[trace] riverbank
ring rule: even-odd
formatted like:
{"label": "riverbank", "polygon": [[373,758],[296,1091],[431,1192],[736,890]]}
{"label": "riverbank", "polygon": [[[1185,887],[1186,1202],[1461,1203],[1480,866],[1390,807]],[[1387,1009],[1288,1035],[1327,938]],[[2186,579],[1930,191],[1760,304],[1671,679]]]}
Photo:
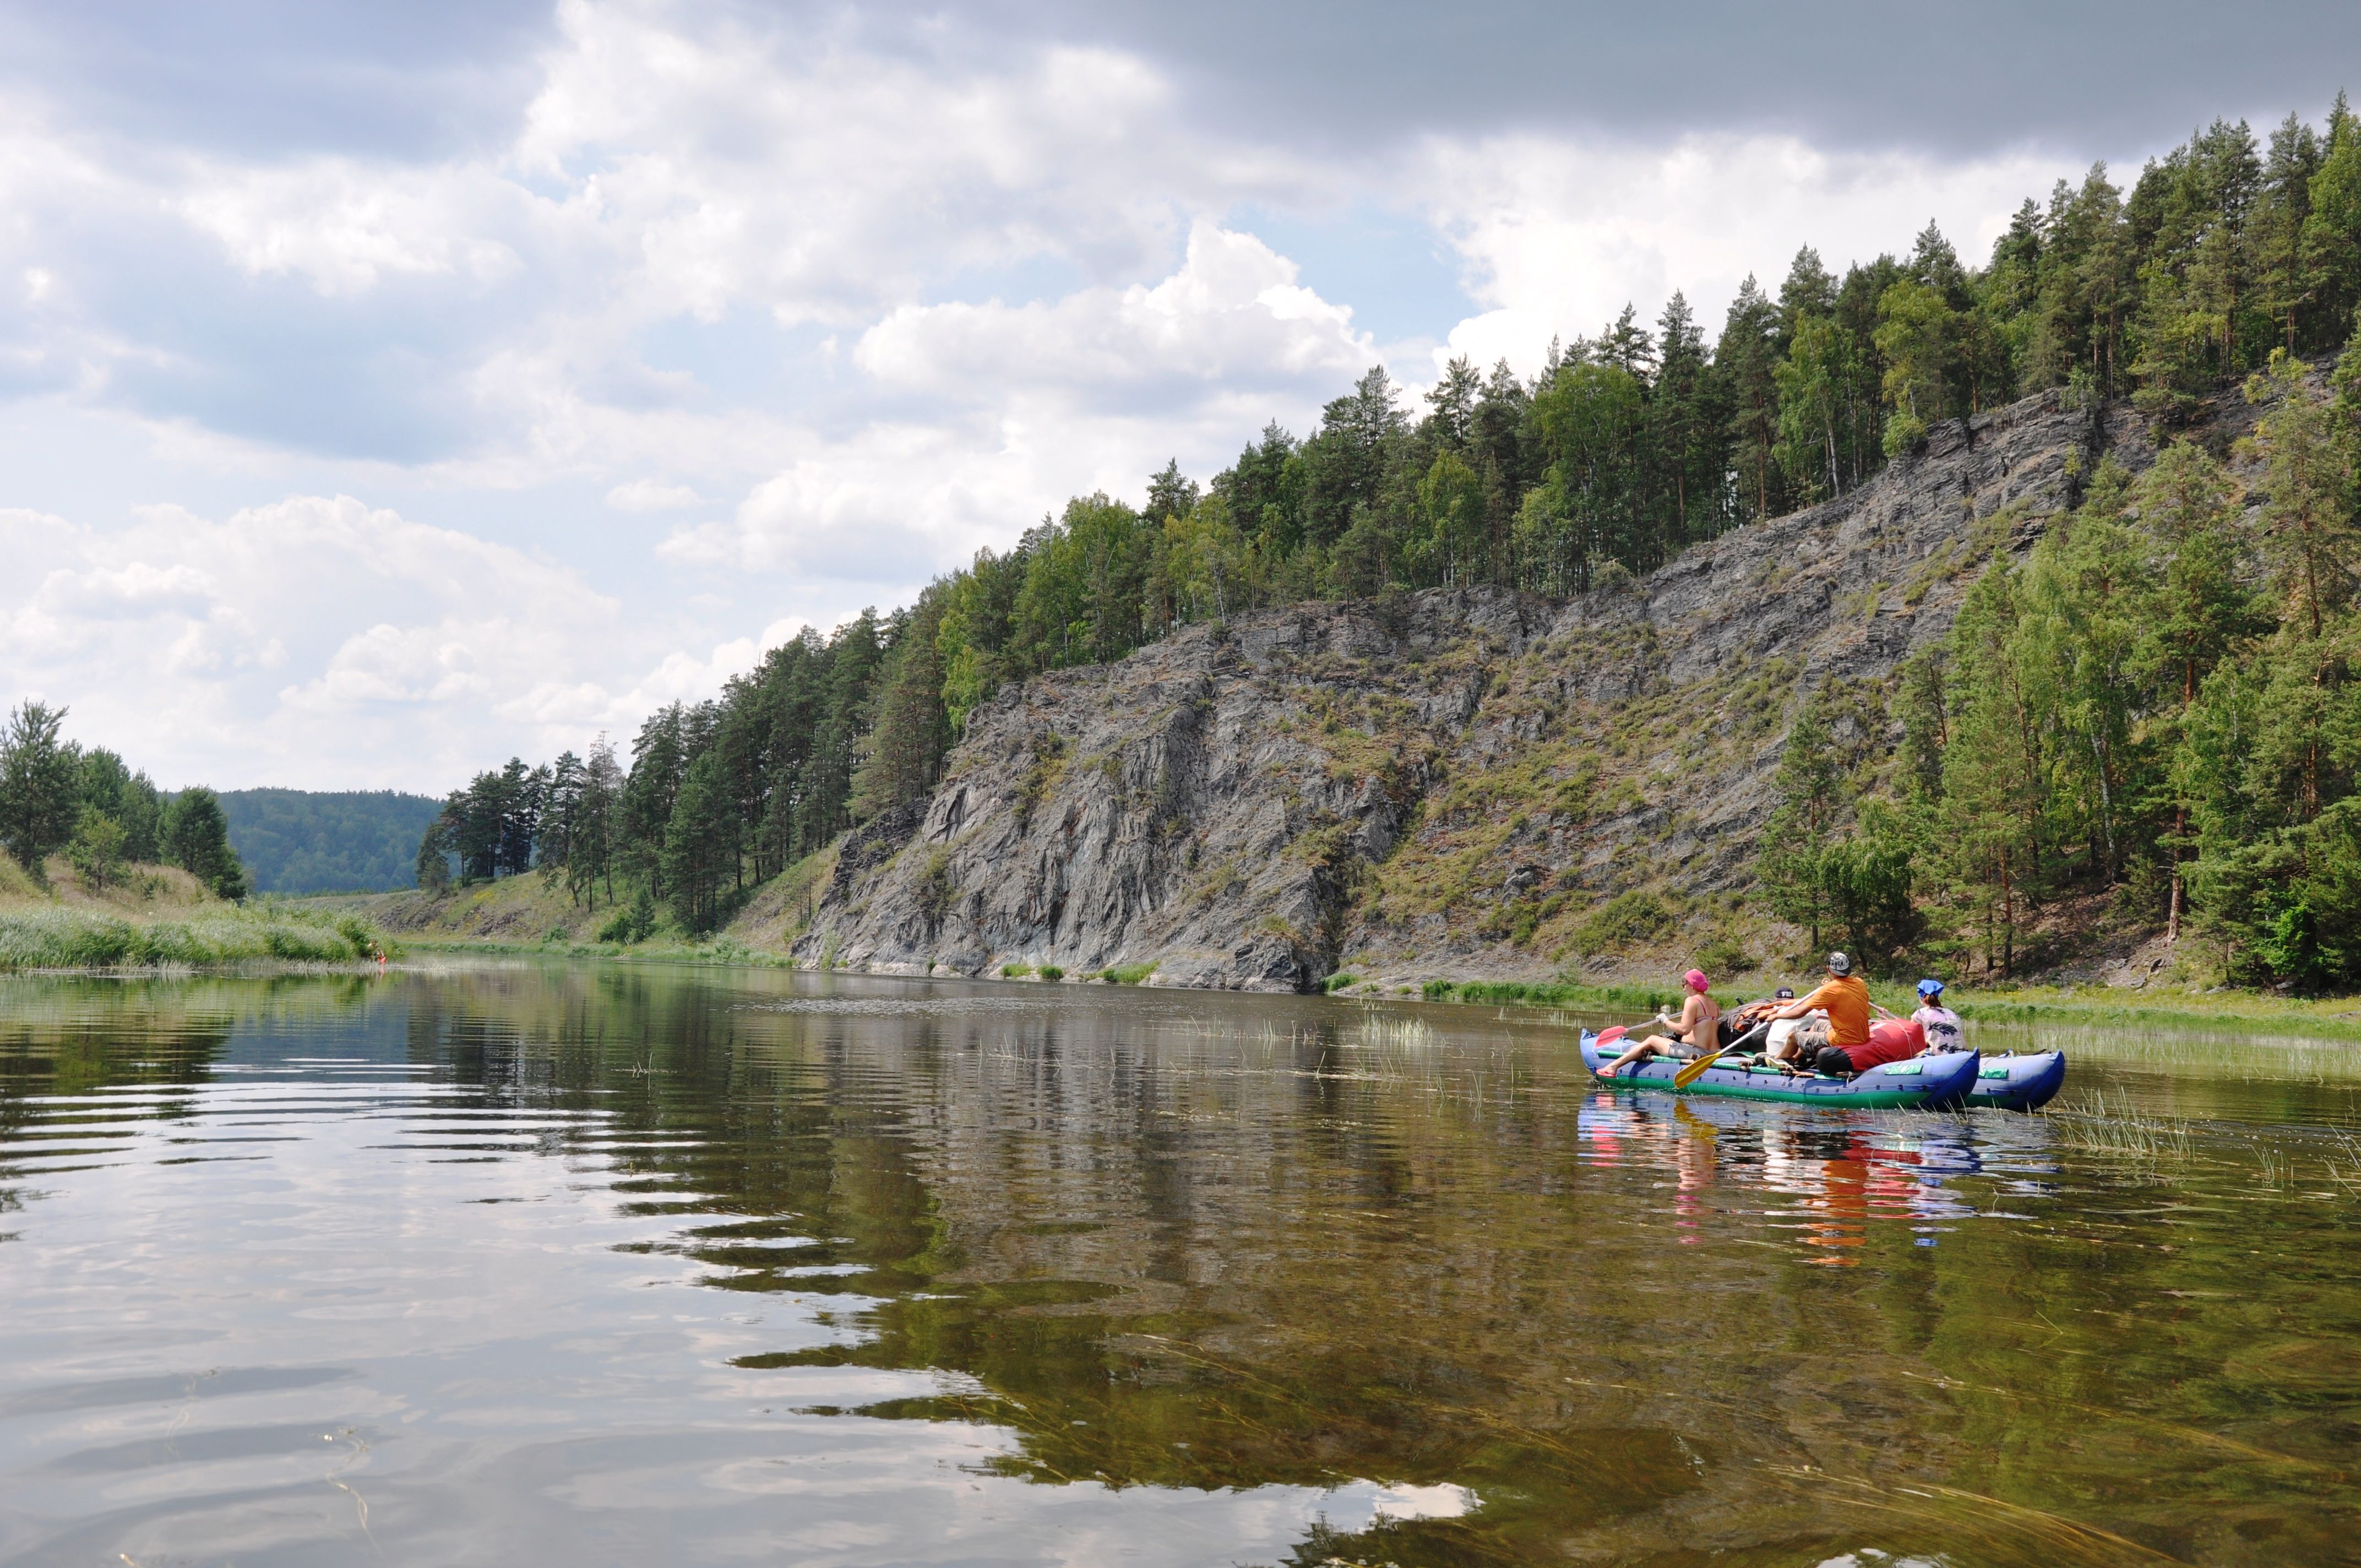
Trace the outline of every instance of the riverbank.
{"label": "riverbank", "polygon": [[[417,949],[663,963],[808,967],[788,951],[808,917],[810,892],[829,868],[804,866],[755,892],[738,918],[718,934],[695,938],[660,921],[642,940],[597,939],[628,905],[588,909],[573,904],[560,884],[538,872],[446,893],[324,895],[290,904],[332,918],[357,916]],[[1964,1018],[1982,1023],[2148,1025],[2361,1041],[2361,997],[2301,998],[2187,983],[2159,972],[2142,989],[2089,981],[1982,988],[1955,985],[1946,998]],[[1540,1008],[1644,1017],[1680,1000],[1672,983],[1614,979],[1596,982],[1398,977],[1367,978],[1347,972],[1333,976],[1327,989],[1344,999]],[[1715,987],[1725,1004],[1766,993],[1781,983],[1806,986],[1815,977],[1763,968]],[[1872,981],[1872,995],[1883,1006],[1904,1014],[1916,1004],[1908,979]],[[1164,977],[1125,971],[1124,980],[1155,985]],[[1069,971],[1065,983],[1091,983],[1103,975]],[[1038,974],[984,978],[1040,982]]]}
{"label": "riverbank", "polygon": [[208,969],[260,964],[344,964],[398,953],[375,926],[357,913],[331,911],[269,897],[236,905],[213,896],[186,871],[157,865],[126,865],[100,886],[85,882],[61,856],[49,862],[44,883],[0,854],[0,971]]}
{"label": "riverbank", "polygon": [[[2361,1042],[2361,997],[2301,998],[2222,988],[2180,992],[2154,990],[2134,992],[2103,985],[2067,985],[1977,989],[1960,986],[1946,989],[1945,1001],[1967,1021],[2004,1024],[2064,1023],[2093,1027],[2119,1025],[2274,1034]],[[1423,1000],[1494,1006],[1531,1006],[1595,1013],[1630,1007],[1639,1014],[1679,1003],[1674,987],[1435,981],[1418,989]],[[1715,990],[1726,1005],[1788,983],[1799,989],[1814,978],[1762,975]],[[1872,981],[1872,999],[1891,1011],[1905,1014],[1916,1005],[1913,990],[1906,981]],[[1374,989],[1338,988],[1347,995],[1378,994]]]}

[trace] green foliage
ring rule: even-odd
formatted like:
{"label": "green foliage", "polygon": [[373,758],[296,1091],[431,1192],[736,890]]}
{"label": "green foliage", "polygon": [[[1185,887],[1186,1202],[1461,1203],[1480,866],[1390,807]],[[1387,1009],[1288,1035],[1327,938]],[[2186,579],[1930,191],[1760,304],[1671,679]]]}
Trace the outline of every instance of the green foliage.
{"label": "green foliage", "polygon": [[385,945],[382,938],[364,922],[348,916],[335,921],[268,907],[180,922],[141,923],[62,908],[0,915],[0,970],[93,968],[207,967],[263,960],[332,963],[373,959]]}
{"label": "green foliage", "polygon": [[419,884],[416,846],[442,806],[433,798],[388,791],[327,793],[270,788],[221,792],[219,797],[231,840],[257,892],[297,894],[395,890]]}
{"label": "green foliage", "polygon": [[742,818],[730,807],[729,783],[719,750],[708,750],[686,767],[662,839],[659,862],[663,883],[682,928],[694,936],[708,932],[721,922],[725,882],[742,883],[743,861],[738,840]]}
{"label": "green foliage", "polygon": [[1137,985],[1147,980],[1159,967],[1156,961],[1109,967],[1102,970],[1099,978],[1105,982],[1122,985]]}
{"label": "green foliage", "polygon": [[1323,983],[1323,990],[1329,992],[1344,990],[1360,982],[1360,977],[1348,973],[1340,972],[1328,976]]}
{"label": "green foliage", "polygon": [[645,941],[653,932],[657,924],[657,908],[655,900],[649,888],[639,888],[631,905],[617,911],[599,929],[597,938],[601,942],[631,945]]}
{"label": "green foliage", "polygon": [[949,850],[938,844],[928,849],[917,879],[916,900],[930,928],[939,926],[958,898],[959,892],[951,872]]}
{"label": "green foliage", "polygon": [[199,785],[181,792],[166,806],[159,832],[164,859],[188,871],[217,896],[235,901],[244,900],[250,891],[243,866],[228,838],[226,817],[215,794]]}
{"label": "green foliage", "polygon": [[[2361,835],[2355,787],[2361,759],[2361,610],[2356,610],[2356,469],[2361,426],[2345,400],[2361,361],[2348,356],[2326,400],[2281,347],[2247,390],[2266,409],[2248,453],[2260,466],[2259,505],[2246,512],[2231,472],[2195,444],[2170,443],[2136,481],[2109,461],[2092,473],[2081,506],[2053,523],[2022,562],[1997,557],[1971,588],[1944,642],[1905,663],[1894,685],[1903,743],[1890,770],[1848,769],[1846,788],[1863,798],[1816,845],[1808,829],[1820,784],[1797,759],[1819,749],[1808,711],[1797,724],[1781,781],[1788,800],[1763,848],[1763,879],[1784,915],[1840,926],[1849,942],[1873,955],[1914,943],[2004,977],[2016,966],[2026,930],[2056,899],[2106,890],[2136,914],[2201,927],[2224,944],[2235,976],[2316,989],[2361,984]],[[2210,365],[2244,353],[2239,319],[2216,317],[2197,340]],[[2207,144],[2235,165],[2235,137]]]}
{"label": "green foliage", "polygon": [[73,833],[80,803],[78,788],[79,751],[60,736],[67,710],[27,701],[11,712],[5,732],[0,732],[0,845],[38,881],[47,857],[67,844]]}
{"label": "green foliage", "polygon": [[1657,896],[1644,890],[1631,890],[1611,898],[1577,926],[1574,939],[1578,952],[1599,953],[1654,940],[1669,932],[1676,923],[1675,916]]}
{"label": "green foliage", "polygon": [[147,774],[131,770],[118,754],[100,746],[81,752],[76,789],[82,806],[111,818],[125,829],[120,858],[132,862],[154,862],[160,858],[159,834],[164,804],[162,796]]}
{"label": "green foliage", "polygon": [[1038,967],[1036,972],[1042,981],[1061,981],[1065,976],[1065,970],[1059,966],[1045,964]]}
{"label": "green foliage", "polygon": [[1711,937],[1697,947],[1695,956],[1697,965],[1709,975],[1730,975],[1746,972],[1754,966],[1754,959],[1741,940],[1726,933]]}
{"label": "green foliage", "polygon": [[1679,1004],[1683,997],[1674,990],[1623,986],[1590,986],[1573,983],[1431,980],[1422,983],[1421,991],[1422,1000],[1496,1005],[1609,1007],[1653,1010]]}
{"label": "green foliage", "polygon": [[127,833],[118,822],[87,804],[82,809],[73,840],[68,846],[68,854],[78,876],[91,888],[101,891],[118,877],[124,861]]}
{"label": "green foliage", "polygon": [[[2023,513],[1966,519],[1960,543],[1899,587],[1912,604],[1952,575],[1981,570],[1947,645],[1921,652],[1892,692],[1806,694],[1758,870],[1774,909],[1802,927],[1884,951],[1921,940],[2009,970],[2021,930],[2062,893],[2102,888],[2184,890],[2242,950],[2265,951],[2237,847],[2261,839],[2310,865],[2301,837],[2350,786],[2351,603],[2356,549],[2349,452],[2361,421],[2361,359],[2325,403],[2279,353],[2323,354],[2353,335],[2361,298],[2361,128],[2340,97],[2319,131],[2292,117],[2262,148],[2247,126],[2217,122],[2143,170],[2127,196],[2102,166],[2021,207],[1982,266],[1966,265],[1931,224],[1907,248],[1830,273],[1806,247],[1773,296],[1750,276],[1711,342],[1676,293],[1652,331],[1628,307],[1594,336],[1554,346],[1536,377],[1452,361],[1413,418],[1382,366],[1361,375],[1301,440],[1272,422],[1202,488],[1169,462],[1131,502],[1093,492],[926,588],[912,607],[793,639],[709,703],[665,707],[642,725],[624,769],[609,752],[487,773],[450,797],[415,860],[423,885],[560,867],[577,903],[642,884],[694,930],[714,924],[738,892],[819,850],[850,826],[922,797],[1000,689],[1045,671],[1115,659],[1181,626],[1307,598],[1486,583],[1557,596],[1609,590],[1727,528],[1850,491],[1947,422],[2046,388],[2078,409],[2126,393],[2176,419],[2230,380],[2260,370],[2263,525],[2244,522],[2217,463],[2175,449],[2139,485],[2101,462],[2078,509],[2022,561],[2000,560]],[[59,815],[0,784],[0,831],[62,846],[80,803]],[[1062,741],[1044,736],[1024,773],[1019,811],[1045,797],[1066,764]],[[1532,938],[1553,916],[1529,906],[1501,912],[1500,933]],[[1904,751],[1890,768],[1870,740],[1898,718]],[[1767,693],[1747,722],[1766,736],[1780,721]],[[1642,939],[1598,925],[1576,935],[1599,946]],[[2272,593],[2258,597],[2246,563],[2268,562]],[[1630,790],[1583,808],[1594,817],[1632,805]],[[2270,952],[2343,950],[2290,937]],[[137,839],[135,817],[93,801]]]}
{"label": "green foliage", "polygon": [[1026,978],[1035,973],[1032,966],[1020,963],[1008,963],[1002,966],[1000,971],[1003,978],[1014,980]]}

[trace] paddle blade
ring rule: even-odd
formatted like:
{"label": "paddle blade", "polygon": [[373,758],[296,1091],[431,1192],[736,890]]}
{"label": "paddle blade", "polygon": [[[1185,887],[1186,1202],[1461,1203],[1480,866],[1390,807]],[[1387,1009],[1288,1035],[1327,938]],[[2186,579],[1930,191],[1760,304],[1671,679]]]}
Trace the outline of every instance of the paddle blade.
{"label": "paddle blade", "polygon": [[1614,1025],[1604,1030],[1595,1036],[1594,1045],[1602,1048],[1620,1041],[1629,1033],[1629,1026]]}
{"label": "paddle blade", "polygon": [[1718,1050],[1697,1058],[1676,1071],[1672,1085],[1675,1090],[1684,1089],[1695,1081],[1723,1055],[1723,1051]]}

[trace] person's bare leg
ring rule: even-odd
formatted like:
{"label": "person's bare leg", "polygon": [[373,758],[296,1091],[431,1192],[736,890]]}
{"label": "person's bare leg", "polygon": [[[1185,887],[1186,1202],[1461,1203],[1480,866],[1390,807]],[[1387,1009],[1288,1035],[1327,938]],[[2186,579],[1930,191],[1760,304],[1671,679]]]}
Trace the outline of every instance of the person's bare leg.
{"label": "person's bare leg", "polygon": [[1658,1037],[1652,1036],[1647,1040],[1633,1045],[1614,1061],[1598,1069],[1597,1076],[1603,1079],[1615,1078],[1624,1067],[1643,1062],[1653,1057],[1661,1042]]}

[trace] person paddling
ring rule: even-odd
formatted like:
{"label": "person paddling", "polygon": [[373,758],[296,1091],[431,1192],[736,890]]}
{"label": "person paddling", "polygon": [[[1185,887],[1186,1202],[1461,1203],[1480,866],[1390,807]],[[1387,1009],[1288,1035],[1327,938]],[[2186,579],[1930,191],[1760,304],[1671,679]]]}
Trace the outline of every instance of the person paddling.
{"label": "person paddling", "polygon": [[1614,1078],[1625,1066],[1643,1062],[1659,1053],[1686,1059],[1719,1047],[1719,1007],[1709,995],[1708,979],[1700,970],[1691,969],[1682,979],[1687,992],[1678,1021],[1660,1014],[1658,1022],[1672,1027],[1672,1035],[1654,1035],[1629,1047],[1620,1058],[1596,1070],[1599,1078]]}
{"label": "person paddling", "polygon": [[1894,1015],[1871,1002],[1865,981],[1854,973],[1851,960],[1843,951],[1830,952],[1826,964],[1827,980],[1812,992],[1775,1011],[1772,1015],[1776,1020],[1801,1019],[1817,1010],[1826,1016],[1828,1040],[1804,1057],[1805,1064],[1832,1074],[1847,1076],[1871,1064],[1848,1053],[1866,1053],[1871,1043],[1871,1014],[1888,1019]]}

